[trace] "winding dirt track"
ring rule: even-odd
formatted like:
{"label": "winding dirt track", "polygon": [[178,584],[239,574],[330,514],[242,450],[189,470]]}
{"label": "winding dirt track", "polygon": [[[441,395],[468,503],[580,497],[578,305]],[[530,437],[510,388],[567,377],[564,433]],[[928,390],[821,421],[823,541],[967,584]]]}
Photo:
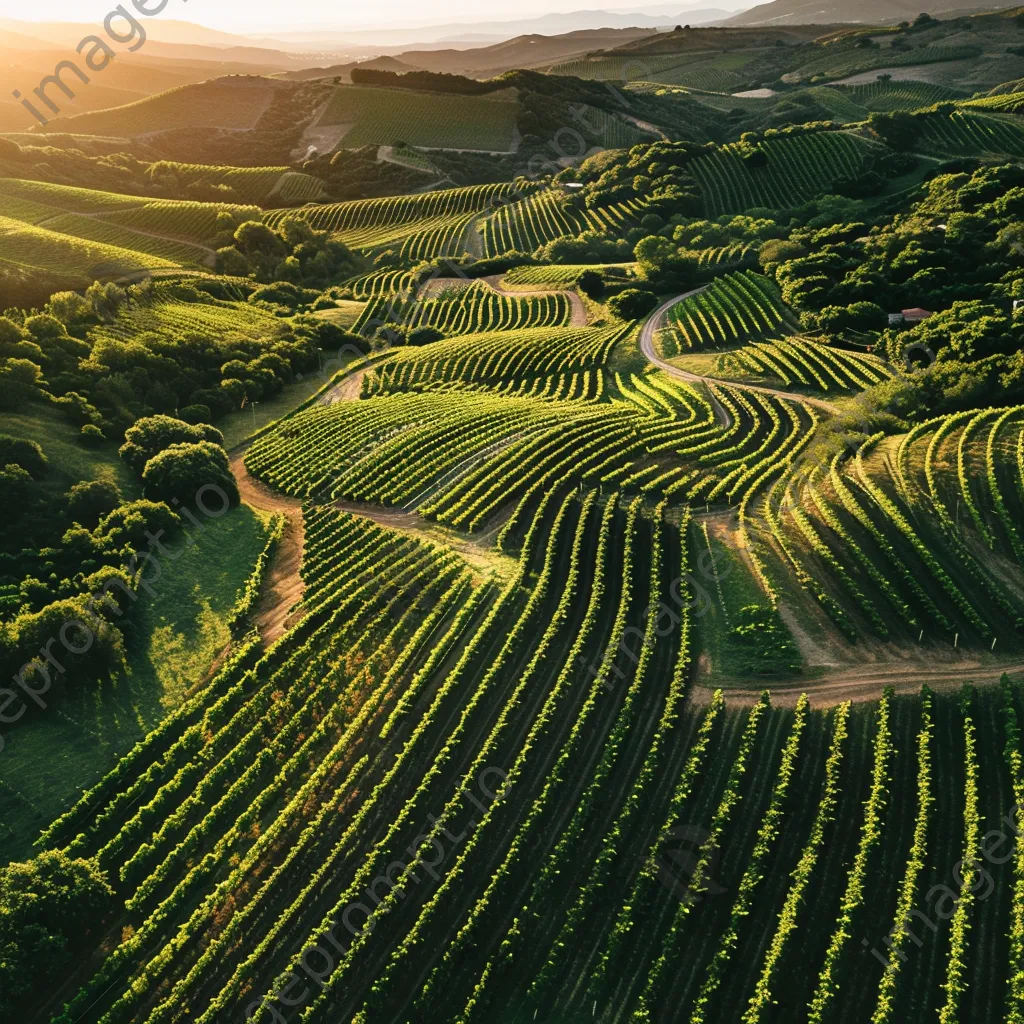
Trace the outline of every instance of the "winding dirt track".
{"label": "winding dirt track", "polygon": [[301,612],[291,610],[303,598],[304,586],[300,573],[305,537],[301,503],[298,499],[288,497],[267,487],[249,474],[244,462],[244,455],[249,445],[244,445],[231,452],[231,467],[236,479],[242,501],[259,511],[284,514],[287,523],[265,579],[255,615],[255,619],[266,644],[270,645],[301,617]]}
{"label": "winding dirt track", "polygon": [[[837,406],[824,400],[761,385],[755,385],[698,375],[682,369],[668,362],[657,353],[654,342],[656,330],[660,327],[669,309],[681,301],[703,291],[708,286],[703,286],[672,298],[661,305],[649,316],[640,333],[640,348],[645,357],[653,364],[671,376],[693,383],[713,384],[770,395],[780,399],[797,402],[816,407],[834,415],[840,412]],[[716,414],[724,426],[730,425],[731,420],[728,413],[712,394],[712,401]]]}

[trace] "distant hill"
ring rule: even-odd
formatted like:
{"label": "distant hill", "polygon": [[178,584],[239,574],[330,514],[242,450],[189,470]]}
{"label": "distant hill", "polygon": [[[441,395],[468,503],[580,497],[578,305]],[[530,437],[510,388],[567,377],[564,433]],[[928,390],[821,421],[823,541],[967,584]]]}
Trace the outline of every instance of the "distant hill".
{"label": "distant hill", "polygon": [[934,0],[926,4],[918,0],[859,0],[855,5],[846,0],[772,0],[772,2],[761,4],[729,19],[724,23],[729,26],[776,26],[782,24],[816,24],[852,23],[881,24],[913,20],[924,8],[933,16],[991,9],[992,5],[979,3],[975,4],[961,0]]}
{"label": "distant hill", "polygon": [[35,51],[47,48],[48,44],[46,40],[20,32],[7,29],[6,24],[21,24],[0,20],[0,30],[2,30],[2,48],[9,50],[26,50]]}
{"label": "distant hill", "polygon": [[[113,108],[168,90],[232,74],[260,74],[277,72],[281,65],[209,60],[188,60],[163,56],[145,49],[125,59],[114,60],[102,75],[95,76],[88,86],[74,89],[75,95],[72,100],[50,88],[62,114],[68,116]],[[37,41],[37,46],[21,48],[16,37],[13,48],[5,48],[12,40],[11,35],[3,32],[0,36],[0,131],[21,131],[31,129],[36,123],[35,119],[12,95],[14,89],[29,97],[44,77],[52,74],[57,63],[68,58],[68,50],[54,48],[53,44]],[[208,48],[198,48],[210,58],[218,52]]]}
{"label": "distant hill", "polygon": [[484,47],[470,49],[422,50],[410,50],[398,54],[398,59],[426,70],[466,75],[477,78],[488,78],[515,69],[540,67],[597,49],[612,49],[634,41],[652,38],[649,30],[638,28],[585,30],[551,36],[533,34],[523,35]]}
{"label": "distant hill", "polygon": [[[221,74],[226,73],[224,62],[247,65],[250,72],[293,68],[305,59],[280,49],[258,46],[250,39],[175,20],[152,19],[146,22],[147,39],[144,47],[134,53],[120,55],[117,62],[130,67],[149,63],[154,57],[222,63]],[[0,18],[0,49],[63,50],[58,60],[73,58],[75,49],[81,39],[96,32],[96,25],[83,23],[47,22],[36,23]],[[48,74],[54,71],[51,63]]]}
{"label": "distant hill", "polygon": [[[670,28],[676,24],[702,24],[728,19],[733,11],[710,4],[694,7],[681,2],[678,6],[654,5],[661,9],[651,14],[649,9],[589,10],[558,12],[512,20],[481,22],[456,22],[408,28],[395,26],[353,31],[326,27],[323,32],[301,31],[275,33],[273,37],[262,35],[252,40],[262,46],[281,47],[290,50],[322,50],[326,47],[348,48],[356,44],[364,46],[376,44],[383,51],[396,54],[399,47],[416,47],[449,43],[498,42],[525,35],[563,35],[572,32],[630,28],[652,30]],[[741,4],[729,5],[733,10]]]}
{"label": "distant hill", "polygon": [[537,34],[556,35],[589,30],[621,28],[645,28],[649,29],[668,28],[680,23],[699,24],[724,20],[732,16],[731,11],[716,7],[685,9],[682,5],[671,13],[653,15],[629,12],[621,13],[599,10],[585,10],[565,13],[555,12],[533,18],[519,20],[444,26],[432,30],[439,41],[476,37],[481,38],[508,39],[516,36]]}
{"label": "distant hill", "polygon": [[[219,47],[254,47],[252,41],[246,37],[216,30],[188,22],[161,18],[146,20],[147,40],[154,42]],[[8,33],[19,33],[42,40],[51,45],[75,47],[82,38],[97,31],[95,24],[54,21],[50,22],[32,22],[0,17],[0,38],[4,47],[8,46]]]}
{"label": "distant hill", "polygon": [[276,76],[282,79],[296,81],[336,77],[349,82],[353,68],[385,70],[401,73],[414,70],[425,70],[485,79],[516,69],[543,67],[578,56],[595,49],[612,49],[629,42],[651,38],[650,29],[633,27],[574,31],[557,35],[522,35],[486,46],[415,49],[398,52],[393,55],[284,72]]}
{"label": "distant hill", "polygon": [[283,72],[275,76],[283,80],[294,81],[306,81],[320,79],[339,79],[345,82],[351,82],[351,73],[355,68],[390,71],[401,74],[424,69],[419,66],[386,55],[364,61],[358,61],[324,67],[315,67],[294,71]]}
{"label": "distant hill", "polygon": [[690,51],[725,51],[766,48],[780,45],[794,45],[810,41],[822,34],[822,25],[794,25],[751,30],[738,27],[697,27],[652,35],[622,44],[612,52],[624,54],[652,54],[675,53]]}
{"label": "distant hill", "polygon": [[[446,175],[482,175],[481,181],[496,173],[511,177],[535,154],[550,162],[549,142],[565,125],[580,123],[583,134],[566,157],[579,159],[595,150],[626,147],[658,137],[707,142],[719,115],[691,99],[609,91],[600,85],[521,68],[486,80],[422,70],[396,74],[392,69],[353,68],[354,84],[335,85],[326,79],[290,81],[278,77],[232,76],[179,87],[109,109],[56,118],[45,129],[36,126],[28,137],[43,145],[56,134],[83,140],[121,138],[145,159],[243,167],[299,165],[315,159],[318,173],[334,191],[344,192],[344,178],[355,172],[367,178],[367,162],[378,160],[377,147],[404,144],[423,150],[448,151],[457,166],[440,168]],[[393,65],[400,62],[380,59],[367,64]],[[578,122],[581,110],[590,111]]]}

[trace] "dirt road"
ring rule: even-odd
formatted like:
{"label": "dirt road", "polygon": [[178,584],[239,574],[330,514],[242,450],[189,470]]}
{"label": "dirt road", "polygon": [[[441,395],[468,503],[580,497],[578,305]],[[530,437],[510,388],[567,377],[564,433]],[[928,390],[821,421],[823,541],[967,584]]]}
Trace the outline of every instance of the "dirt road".
{"label": "dirt road", "polygon": [[287,521],[284,531],[264,580],[260,600],[255,613],[255,620],[267,645],[271,644],[301,617],[301,612],[292,610],[304,595],[304,586],[300,573],[305,537],[301,501],[281,494],[267,487],[249,474],[243,460],[248,444],[234,450],[231,455],[231,467],[237,481],[242,501],[254,508],[266,512],[283,514]]}
{"label": "dirt road", "polygon": [[[967,681],[980,686],[997,684],[1003,674],[1015,676],[1024,674],[1024,661],[1003,662],[971,660],[955,667],[946,665],[929,668],[918,663],[894,662],[854,667],[829,673],[822,677],[775,684],[767,680],[755,687],[723,687],[726,698],[731,702],[754,704],[764,688],[770,689],[773,703],[780,705],[794,705],[801,694],[806,692],[815,707],[828,707],[847,701],[861,702],[878,699],[886,686],[892,686],[897,693],[918,693],[923,683],[936,690],[957,689]],[[706,703],[715,689],[698,683],[691,691],[691,698],[699,704]]]}
{"label": "dirt road", "polygon": [[[691,383],[715,384],[737,389],[771,395],[777,398],[813,406],[834,415],[840,412],[837,406],[824,400],[765,386],[748,384],[699,375],[684,370],[668,362],[657,353],[655,346],[655,336],[669,309],[681,301],[703,291],[708,286],[703,286],[672,298],[661,305],[649,316],[640,333],[640,350],[649,361],[668,374]],[[723,426],[729,426],[732,418],[712,394],[712,402],[717,417]]]}

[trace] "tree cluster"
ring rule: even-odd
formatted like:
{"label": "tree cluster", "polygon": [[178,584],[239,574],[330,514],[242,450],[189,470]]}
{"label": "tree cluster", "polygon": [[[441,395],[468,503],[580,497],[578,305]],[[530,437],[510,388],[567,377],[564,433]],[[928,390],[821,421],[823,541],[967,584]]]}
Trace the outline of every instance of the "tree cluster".
{"label": "tree cluster", "polygon": [[82,295],[71,291],[53,294],[42,313],[10,310],[0,318],[0,403],[10,408],[39,397],[57,404],[82,428],[85,438],[106,436],[116,440],[137,418],[159,412],[206,423],[253,401],[274,395],[298,373],[317,365],[316,347],[333,343],[338,332],[327,322],[291,313],[314,305],[320,293],[283,282],[250,291],[250,301],[282,317],[266,338],[239,331],[228,331],[219,336],[161,327],[159,317],[153,317],[153,328],[131,333],[106,330],[123,315],[170,301],[225,308],[227,301],[210,292],[226,295],[217,281],[199,284],[118,286],[94,284]]}
{"label": "tree cluster", "polygon": [[295,285],[324,287],[353,274],[358,269],[359,259],[329,231],[316,231],[303,218],[288,216],[274,229],[259,221],[249,221],[240,225],[235,232],[230,246],[219,248],[217,255],[218,272],[235,276],[252,277],[261,282],[287,282]]}
{"label": "tree cluster", "polygon": [[29,1019],[40,1003],[40,993],[52,992],[58,979],[65,977],[75,961],[100,934],[105,918],[115,907],[114,893],[105,875],[93,860],[73,859],[59,851],[49,851],[26,863],[13,863],[0,870],[0,1018],[9,1021]]}

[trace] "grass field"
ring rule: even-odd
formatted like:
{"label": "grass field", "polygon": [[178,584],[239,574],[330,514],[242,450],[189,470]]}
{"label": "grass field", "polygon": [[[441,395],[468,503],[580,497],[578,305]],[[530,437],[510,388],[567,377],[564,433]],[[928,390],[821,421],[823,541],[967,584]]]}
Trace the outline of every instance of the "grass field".
{"label": "grass field", "polygon": [[206,245],[218,231],[218,214],[227,212],[238,222],[263,216],[260,207],[183,201],[161,201],[4,177],[0,181],[0,222],[8,240],[0,259],[23,267],[60,272],[73,281],[114,277],[140,269],[210,266],[214,253]]}
{"label": "grass field", "polygon": [[322,182],[307,174],[295,171],[290,166],[237,168],[225,166],[190,164],[174,161],[158,161],[149,171],[154,177],[171,176],[184,187],[199,185],[230,188],[242,203],[271,204],[274,198],[288,202],[314,201],[326,197],[326,192]]}
{"label": "grass field", "polygon": [[180,265],[171,260],[114,245],[91,241],[30,225],[5,217],[0,217],[0,261],[20,268],[58,273],[87,283],[99,278],[116,278],[134,271],[173,268]]}
{"label": "grass field", "polygon": [[52,488],[55,500],[74,484],[84,480],[102,480],[115,483],[127,497],[138,496],[138,484],[123,462],[117,456],[117,445],[111,441],[95,447],[83,445],[67,418],[59,410],[39,404],[34,404],[18,410],[4,411],[2,433],[34,441],[43,446],[51,464],[45,485]]}

